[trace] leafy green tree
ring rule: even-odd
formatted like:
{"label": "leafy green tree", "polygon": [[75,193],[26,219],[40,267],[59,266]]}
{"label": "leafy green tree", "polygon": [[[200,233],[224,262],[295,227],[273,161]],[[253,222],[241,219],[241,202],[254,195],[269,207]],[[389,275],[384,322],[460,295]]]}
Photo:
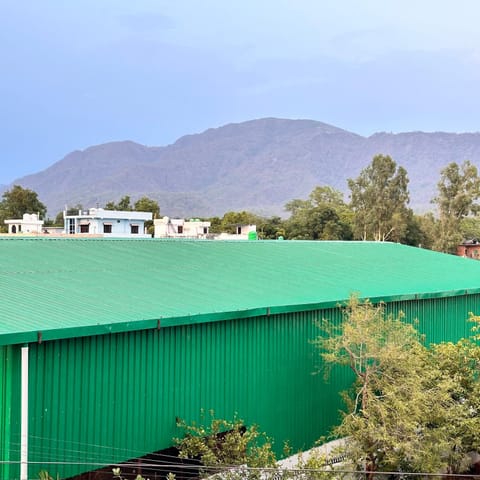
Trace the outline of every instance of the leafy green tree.
{"label": "leafy green tree", "polygon": [[480,180],[476,167],[467,160],[460,166],[454,161],[441,170],[441,175],[438,185],[438,195],[431,201],[437,205],[439,218],[436,242],[434,244],[434,249],[440,251],[454,253],[456,246],[462,241],[461,227],[461,221],[469,215],[477,213],[480,207],[476,202],[480,196]]}
{"label": "leafy green tree", "polygon": [[480,218],[477,216],[473,217],[473,216],[463,218],[460,222],[460,231],[462,235],[463,239],[480,239]]}
{"label": "leafy green tree", "polygon": [[150,212],[153,214],[153,218],[158,218],[160,214],[160,208],[158,202],[147,197],[143,196],[135,202],[133,209],[136,211]]}
{"label": "leafy green tree", "polygon": [[383,306],[360,301],[353,296],[344,310],[343,320],[340,325],[325,321],[321,324],[323,332],[316,342],[327,365],[343,365],[353,372],[355,381],[351,390],[344,393],[347,407],[340,425],[334,429],[334,436],[345,437],[345,453],[356,469],[369,471],[372,478],[374,471],[437,472],[443,469],[453,473],[463,472],[468,467],[465,463],[466,453],[479,447],[478,423],[480,412],[479,370],[480,360],[479,346],[472,340],[463,340],[457,344],[445,343],[427,348],[415,328],[402,320],[402,315],[395,317],[386,314]]}
{"label": "leafy green tree", "polygon": [[402,167],[398,167],[390,156],[376,155],[369,166],[363,169],[357,179],[348,179],[348,185],[351,191],[351,200],[350,205],[354,213],[354,235],[356,239],[382,241],[391,240],[401,242],[405,237],[409,212],[407,205],[409,201],[408,182],[407,171]]}
{"label": "leafy green tree", "polygon": [[260,239],[277,239],[280,237],[285,237],[285,222],[281,217],[277,216],[273,216],[268,218],[264,217],[258,217],[256,221],[257,231],[258,235]]}
{"label": "leafy green tree", "polygon": [[480,384],[478,375],[480,364],[480,347],[471,339],[463,339],[456,343],[446,342],[432,346],[430,351],[431,361],[435,368],[436,376],[434,380],[437,390],[444,391],[443,400],[435,428],[444,430],[445,434],[443,439],[445,460],[448,472],[454,474],[463,473],[468,470],[468,453],[474,451],[480,451],[480,432],[478,428],[480,421]]}
{"label": "leafy green tree", "polygon": [[348,240],[352,238],[351,222],[352,220],[352,213],[348,207],[344,202],[342,193],[328,186],[319,186],[314,189],[307,200],[295,199],[286,204],[285,209],[291,213],[290,217],[285,223],[285,230],[288,239],[320,240]]}
{"label": "leafy green tree", "polygon": [[[223,468],[235,466],[260,467],[273,467],[277,464],[271,441],[256,425],[246,426],[244,421],[236,417],[232,420],[219,419],[215,417],[214,411],[210,411],[208,417],[202,411],[202,422],[189,424],[182,420],[178,420],[177,424],[183,431],[183,437],[173,439],[179,449],[181,458],[198,458],[205,467],[219,467],[219,472]],[[205,468],[204,476],[216,472],[211,468]],[[249,478],[246,471],[239,478]]]}
{"label": "leafy green tree", "polygon": [[[158,218],[160,214],[160,208],[157,201],[151,199],[145,196],[143,196],[135,202],[133,210],[137,211],[146,212],[151,212],[154,219]],[[150,220],[145,222],[145,227],[148,233],[153,234],[154,232],[154,220]]]}
{"label": "leafy green tree", "polygon": [[237,226],[242,225],[256,224],[258,217],[254,214],[250,212],[244,211],[237,212],[233,211],[225,213],[222,218],[220,225],[220,231],[228,233],[236,233],[237,229]]}
{"label": "leafy green tree", "polygon": [[46,207],[38,198],[38,194],[30,189],[23,188],[18,185],[14,185],[11,190],[4,192],[2,196],[3,199],[0,203],[0,227],[3,231],[7,231],[4,225],[4,220],[9,219],[21,219],[25,213],[38,213],[40,218],[44,218],[46,214]]}
{"label": "leafy green tree", "polygon": [[125,196],[121,198],[119,202],[117,204],[113,201],[107,202],[104,208],[107,210],[131,211],[134,209],[131,205],[131,199],[129,195],[125,195]]}

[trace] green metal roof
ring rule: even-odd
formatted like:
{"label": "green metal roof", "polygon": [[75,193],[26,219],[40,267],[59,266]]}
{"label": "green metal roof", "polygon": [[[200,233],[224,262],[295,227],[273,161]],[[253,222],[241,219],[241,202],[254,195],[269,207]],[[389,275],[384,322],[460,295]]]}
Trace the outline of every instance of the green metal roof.
{"label": "green metal roof", "polygon": [[344,300],[354,291],[373,300],[401,300],[455,295],[480,292],[480,262],[392,243],[281,241],[191,241],[35,238],[2,238],[0,242],[0,345],[168,326],[293,311],[331,307]]}

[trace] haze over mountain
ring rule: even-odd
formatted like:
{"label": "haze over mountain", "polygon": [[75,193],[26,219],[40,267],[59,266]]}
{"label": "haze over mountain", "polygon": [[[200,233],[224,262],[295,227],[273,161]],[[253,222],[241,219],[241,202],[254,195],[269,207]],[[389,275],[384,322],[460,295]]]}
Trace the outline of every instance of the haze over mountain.
{"label": "haze over mountain", "polygon": [[430,209],[430,199],[435,195],[441,168],[453,161],[461,162],[467,159],[480,166],[480,133],[435,133],[413,132],[395,134],[382,132],[366,137],[317,121],[264,118],[207,130],[203,133],[181,137],[174,144],[162,147],[150,147],[127,141],[107,143],[72,152],[45,170],[16,180],[11,184],[18,184],[37,192],[41,201],[47,205],[50,218],[65,207],[80,204],[85,208],[97,205],[103,206],[108,201],[118,201],[123,195],[130,195],[133,201],[144,195],[159,201],[162,215],[177,216],[199,216],[222,215],[225,211],[246,209],[262,214],[284,214],[284,204],[294,198],[306,198],[316,185],[329,185],[347,193],[347,179],[356,177],[377,153],[389,155],[407,170],[410,181],[411,206],[418,211]]}

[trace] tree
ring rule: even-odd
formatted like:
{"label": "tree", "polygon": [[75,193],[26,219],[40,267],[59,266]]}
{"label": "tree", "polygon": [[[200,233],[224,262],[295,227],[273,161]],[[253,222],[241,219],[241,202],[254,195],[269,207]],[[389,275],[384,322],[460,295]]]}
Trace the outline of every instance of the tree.
{"label": "tree", "polygon": [[11,190],[4,192],[2,196],[3,200],[0,203],[0,225],[3,230],[4,228],[4,220],[9,219],[21,219],[25,213],[38,213],[42,219],[46,214],[46,207],[38,198],[38,194],[30,189],[23,188],[18,185],[14,185]]}
{"label": "tree", "polygon": [[462,238],[460,226],[463,219],[469,215],[479,212],[479,206],[476,202],[480,196],[480,177],[479,179],[477,168],[468,161],[466,161],[460,166],[454,161],[442,169],[440,179],[438,183],[438,195],[431,201],[437,205],[439,218],[437,238],[433,249],[440,251],[453,253],[457,245],[461,242]]}
{"label": "tree", "polygon": [[143,196],[135,202],[133,209],[136,211],[150,212],[153,214],[153,218],[158,218],[160,214],[160,208],[158,202],[147,197]]}
{"label": "tree", "polygon": [[369,166],[362,170],[360,174],[355,180],[349,178],[348,185],[351,191],[351,200],[350,205],[354,213],[354,235],[356,239],[382,241],[390,240],[397,241],[402,241],[405,235],[409,210],[407,206],[409,199],[407,171],[402,167],[398,167],[390,156],[376,155]]}
{"label": "tree", "polygon": [[[153,216],[153,219],[158,218],[160,214],[160,208],[157,201],[151,199],[145,196],[144,196],[135,202],[133,210],[137,211],[146,212],[151,212]],[[145,227],[148,233],[153,234],[154,232],[154,224],[153,220],[145,221]]]}
{"label": "tree", "polygon": [[[199,459],[205,467],[218,467],[220,469],[235,466],[260,467],[276,467],[275,455],[272,449],[272,442],[256,425],[246,426],[244,421],[236,417],[232,421],[216,418],[213,411],[209,411],[209,418],[206,418],[205,412],[202,411],[202,422],[189,424],[179,419],[176,425],[182,429],[184,434],[182,438],[175,438],[174,440],[180,452],[180,458]],[[209,476],[217,470],[206,468],[204,472],[205,476]],[[239,478],[249,478],[248,472],[240,472]],[[258,472],[254,472],[254,476],[258,476]]]}
{"label": "tree", "polygon": [[114,201],[107,202],[107,203],[104,208],[107,210],[131,211],[133,210],[133,209],[131,205],[131,199],[129,195],[125,195],[125,196],[121,198],[119,202],[116,205]]}
{"label": "tree", "polygon": [[352,389],[344,394],[346,407],[341,424],[333,430],[336,437],[346,437],[345,454],[357,469],[370,471],[437,472],[444,468],[453,473],[465,471],[465,453],[479,447],[478,423],[480,412],[480,397],[478,371],[480,356],[478,345],[472,340],[463,340],[457,344],[445,343],[427,348],[413,326],[404,322],[402,316],[395,317],[386,314],[383,306],[360,301],[353,296],[343,311],[343,320],[340,325],[325,321],[321,324],[323,333],[315,340],[327,365],[342,365],[352,370],[355,380]]}
{"label": "tree", "polygon": [[212,223],[209,230],[212,233],[219,233],[223,232],[232,234],[237,233],[237,226],[243,225],[256,224],[260,217],[250,212],[246,211],[229,211],[224,214],[223,217],[213,217],[206,219]]}
{"label": "tree", "polygon": [[348,240],[352,238],[351,223],[352,216],[348,206],[344,203],[342,193],[328,186],[318,186],[311,193],[307,200],[295,199],[286,204],[285,209],[291,213],[290,217],[285,223],[285,229],[287,237],[291,239],[322,240]]}

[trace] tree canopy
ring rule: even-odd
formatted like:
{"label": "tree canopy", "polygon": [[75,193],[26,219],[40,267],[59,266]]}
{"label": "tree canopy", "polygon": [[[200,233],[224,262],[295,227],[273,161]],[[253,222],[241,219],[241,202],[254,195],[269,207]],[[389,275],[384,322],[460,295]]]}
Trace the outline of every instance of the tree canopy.
{"label": "tree canopy", "polygon": [[384,306],[360,301],[353,296],[344,310],[343,320],[340,325],[325,321],[321,325],[323,332],[316,341],[325,362],[330,365],[337,364],[350,368],[356,380],[351,390],[344,393],[346,407],[341,424],[334,429],[335,437],[346,437],[345,454],[357,469],[371,471],[438,472],[444,469],[451,473],[462,473],[468,468],[465,462],[467,452],[480,448],[480,435],[477,428],[480,417],[480,385],[478,375],[480,360],[480,348],[472,338],[454,344],[449,342],[426,347],[421,337],[413,326],[403,321],[402,315],[395,317],[386,314]]}
{"label": "tree canopy", "polygon": [[295,199],[286,204],[285,210],[291,213],[290,217],[285,223],[286,238],[293,239],[316,240],[348,240],[352,239],[352,231],[351,227],[352,217],[352,212],[344,202],[342,193],[332,187],[326,186],[318,186],[311,193],[307,200]]}
{"label": "tree canopy", "polygon": [[9,219],[21,219],[25,213],[38,213],[42,219],[46,214],[46,207],[38,198],[38,194],[32,190],[24,188],[18,185],[14,185],[11,189],[3,193],[1,202],[0,203],[0,216],[1,228],[4,229],[4,220]]}
{"label": "tree canopy", "polygon": [[434,247],[437,250],[445,252],[454,252],[455,248],[462,239],[461,228],[461,223],[464,218],[479,211],[479,206],[476,202],[480,196],[480,177],[479,179],[477,168],[468,161],[464,161],[462,165],[452,162],[441,171],[441,175],[438,185],[438,195],[433,199],[433,203],[437,205],[439,218],[438,221],[438,230]]}
{"label": "tree canopy", "polygon": [[369,166],[363,169],[357,179],[348,179],[348,186],[351,191],[351,200],[350,205],[354,213],[354,235],[356,239],[367,240],[384,241],[389,240],[400,241],[404,238],[407,226],[409,194],[408,189],[408,179],[406,170],[395,163],[390,156],[376,155]]}

